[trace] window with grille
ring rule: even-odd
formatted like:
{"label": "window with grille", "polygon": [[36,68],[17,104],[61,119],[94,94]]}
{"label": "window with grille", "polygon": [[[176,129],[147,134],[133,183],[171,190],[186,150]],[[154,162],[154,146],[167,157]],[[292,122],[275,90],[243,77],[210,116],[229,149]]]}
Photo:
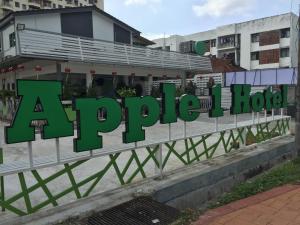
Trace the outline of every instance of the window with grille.
{"label": "window with grille", "polygon": [[287,29],[282,29],[281,32],[281,38],[289,38],[290,36],[290,28],[285,28]]}
{"label": "window with grille", "polygon": [[289,48],[282,48],[280,51],[280,57],[282,58],[289,57]]}
{"label": "window with grille", "polygon": [[251,42],[254,43],[259,42],[259,34],[257,33],[253,34],[251,36]]}
{"label": "window with grille", "polygon": [[10,34],[9,35],[9,41],[10,47],[14,47],[16,45],[15,32],[14,32]]}
{"label": "window with grille", "polygon": [[252,61],[257,60],[259,60],[259,52],[251,52],[251,59]]}

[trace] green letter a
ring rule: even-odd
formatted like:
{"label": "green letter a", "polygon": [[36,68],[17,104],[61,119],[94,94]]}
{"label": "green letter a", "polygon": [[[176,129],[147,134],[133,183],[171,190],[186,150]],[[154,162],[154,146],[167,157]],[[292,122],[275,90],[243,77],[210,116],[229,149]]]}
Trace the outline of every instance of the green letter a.
{"label": "green letter a", "polygon": [[[47,124],[43,126],[42,133],[42,138],[47,139],[70,136],[73,136],[73,124],[68,119],[59,98],[62,92],[62,87],[60,82],[54,81],[46,81],[24,80],[17,80],[17,95],[21,97],[18,109],[15,116],[11,127],[5,127],[5,138],[7,144],[31,141],[35,141],[35,128],[31,124],[33,120],[46,120]],[[42,110],[41,112],[35,111],[37,103],[41,104]]]}

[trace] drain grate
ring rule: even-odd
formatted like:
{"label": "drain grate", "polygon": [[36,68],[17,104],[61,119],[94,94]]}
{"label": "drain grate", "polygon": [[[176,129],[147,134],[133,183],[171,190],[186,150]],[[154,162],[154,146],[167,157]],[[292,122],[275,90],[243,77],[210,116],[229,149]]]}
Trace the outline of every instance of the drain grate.
{"label": "drain grate", "polygon": [[92,216],[88,218],[88,225],[167,225],[173,222],[177,219],[179,215],[179,211],[176,209],[171,207],[155,201],[150,198],[146,197],[140,197],[133,200],[120,205]]}

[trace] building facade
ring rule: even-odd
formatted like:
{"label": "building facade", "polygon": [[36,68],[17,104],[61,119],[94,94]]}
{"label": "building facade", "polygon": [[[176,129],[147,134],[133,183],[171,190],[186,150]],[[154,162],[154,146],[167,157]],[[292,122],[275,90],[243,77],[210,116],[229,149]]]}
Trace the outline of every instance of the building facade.
{"label": "building facade", "polygon": [[17,79],[59,80],[84,92],[91,87],[95,88],[98,96],[112,96],[117,88],[124,85],[134,87],[142,95],[149,94],[152,84],[153,78],[164,77],[185,77],[188,73],[211,72],[210,58],[201,56],[174,52],[169,52],[147,48],[152,42],[142,37],[139,31],[94,6],[42,10],[20,11],[12,13],[0,20],[0,37],[1,41],[0,62],[0,90],[14,91]]}
{"label": "building facade", "polygon": [[59,8],[73,7],[88,6],[94,5],[100,9],[104,10],[104,0],[0,0],[1,5],[0,6],[0,18],[4,17],[5,16],[11,12],[26,10],[46,9]]}
{"label": "building facade", "polygon": [[203,55],[209,55],[221,58],[230,58],[238,65],[248,70],[259,69],[293,67],[297,66],[298,36],[297,28],[298,18],[295,14],[291,13],[285,14],[239,23],[217,27],[216,29],[192,34],[184,36],[177,35],[173,35],[168,38],[164,38],[153,40],[156,44],[150,47],[186,53],[195,53],[195,44],[198,42],[203,42],[205,50]]}

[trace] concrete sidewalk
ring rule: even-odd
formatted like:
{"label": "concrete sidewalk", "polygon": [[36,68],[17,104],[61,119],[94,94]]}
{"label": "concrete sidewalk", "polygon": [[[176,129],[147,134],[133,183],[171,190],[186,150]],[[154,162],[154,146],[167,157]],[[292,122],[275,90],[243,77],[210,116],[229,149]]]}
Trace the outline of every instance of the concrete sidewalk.
{"label": "concrete sidewalk", "polygon": [[254,196],[234,202],[230,204],[209,211],[200,217],[198,221],[192,225],[300,225],[300,185],[287,185],[282,187],[276,188],[266,192],[258,194]]}

